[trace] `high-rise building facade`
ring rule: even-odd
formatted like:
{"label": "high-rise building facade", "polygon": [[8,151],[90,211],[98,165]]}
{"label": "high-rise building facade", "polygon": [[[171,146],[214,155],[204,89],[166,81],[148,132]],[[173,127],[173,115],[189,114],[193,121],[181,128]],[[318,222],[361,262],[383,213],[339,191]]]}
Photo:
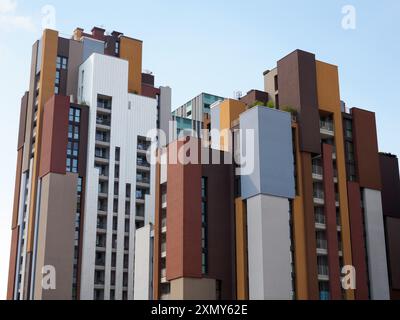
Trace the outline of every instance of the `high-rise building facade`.
{"label": "high-rise building facade", "polygon": [[[171,108],[171,89],[167,87],[154,88],[154,76],[148,73],[142,74],[142,41],[130,38],[117,31],[107,35],[104,29],[94,27],[90,35],[78,27],[70,39],[60,37],[57,31],[45,30],[41,39],[33,45],[30,84],[29,91],[22,97],[15,193],[12,226],[12,242],[8,290],[8,299],[134,299],[134,266],[135,230],[152,221],[154,215],[155,167],[148,162],[147,150],[154,137],[148,135],[150,130],[167,127]],[[51,290],[43,284],[47,275]]]}
{"label": "high-rise building facade", "polygon": [[[400,183],[397,157],[379,152],[375,114],[359,108],[347,109],[340,95],[338,70],[336,66],[317,60],[313,53],[297,50],[280,60],[275,68],[264,72],[264,90],[252,90],[239,99],[229,99],[203,93],[171,113],[171,88],[154,86],[154,76],[149,72],[142,73],[142,42],[117,32],[108,35],[102,28],[94,28],[90,34],[78,28],[70,39],[60,37],[57,31],[46,30],[33,47],[30,87],[22,98],[12,230],[8,299],[85,299],[89,300],[172,299],[200,299],[359,300],[400,298],[399,248],[400,220]],[[154,129],[162,129],[166,136],[164,141],[154,135]],[[56,276],[55,288],[51,288],[52,274]]]}
{"label": "high-rise building facade", "polygon": [[[156,188],[156,207],[154,256],[153,299],[241,299],[358,300],[395,298],[398,293],[398,205],[399,189],[397,160],[378,153],[375,113],[357,108],[347,109],[340,96],[338,70],[336,66],[316,60],[314,54],[297,50],[277,62],[277,68],[264,73],[265,91],[253,90],[239,99],[225,99],[212,104],[210,112],[211,146],[210,153],[218,151],[231,157],[239,155],[239,162],[230,166],[215,164],[211,166],[221,175],[227,169],[226,177],[205,174],[207,165],[186,163],[177,166],[167,161],[158,166]],[[215,272],[217,266],[205,268],[206,263],[218,263],[206,254],[220,249],[225,260],[219,264],[221,269],[228,260],[233,279]],[[169,149],[181,144],[190,149],[190,141],[173,141],[165,152],[170,156]],[[253,139],[248,140],[242,135],[247,131],[252,131]],[[219,240],[212,242],[215,229],[219,229]],[[237,176],[237,168],[244,170]],[[245,168],[251,162],[251,171]],[[210,210],[219,206],[219,210]]]}

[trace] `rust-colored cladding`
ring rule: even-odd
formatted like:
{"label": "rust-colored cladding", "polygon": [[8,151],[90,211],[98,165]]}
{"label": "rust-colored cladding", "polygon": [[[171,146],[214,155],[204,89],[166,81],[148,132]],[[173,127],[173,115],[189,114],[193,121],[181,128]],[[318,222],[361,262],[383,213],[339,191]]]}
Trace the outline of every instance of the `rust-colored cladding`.
{"label": "rust-colored cladding", "polygon": [[379,161],[377,136],[375,116],[375,113],[355,108],[352,109],[353,123],[353,133],[356,162],[357,164],[357,171],[360,187],[376,190],[380,190],[381,188],[380,166]]}
{"label": "rust-colored cladding", "polygon": [[[167,204],[167,236],[166,240],[167,250],[167,257],[166,261],[167,269],[167,280],[170,281],[176,279],[185,277],[192,278],[201,278],[202,275],[201,264],[201,174],[202,176],[201,166],[192,164],[185,165],[180,163],[173,165],[169,159],[167,177],[168,181]],[[179,149],[184,142],[180,141],[172,143],[169,147],[169,150],[174,147]]]}
{"label": "rust-colored cladding", "polygon": [[17,227],[12,230],[11,245],[10,257],[9,266],[8,285],[7,292],[7,300],[13,300],[14,294],[14,289],[16,271],[17,255],[17,251],[19,232],[19,227]]}
{"label": "rust-colored cladding", "polygon": [[314,212],[313,193],[312,170],[312,162],[310,153],[301,153],[302,174],[303,178],[302,182],[303,194],[304,220],[306,245],[307,248],[306,253],[306,261],[308,272],[308,299],[313,300],[318,300],[319,298],[318,278],[317,265],[316,242],[315,217]]}
{"label": "rust-colored cladding", "polygon": [[355,292],[355,300],[369,300],[368,279],[368,274],[366,262],[366,254],[364,232],[364,222],[362,210],[360,205],[361,203],[361,198],[360,187],[358,183],[349,181],[347,184],[349,204],[349,212],[351,232],[351,241],[353,264],[357,273],[357,286]]}
{"label": "rust-colored cladding", "polygon": [[332,300],[339,300],[342,298],[340,274],[339,251],[336,216],[336,205],[334,180],[333,155],[333,147],[327,144],[323,144],[323,169],[324,183],[325,205],[325,211],[327,231],[326,229],[328,248],[328,259],[329,273],[330,295]]}
{"label": "rust-colored cladding", "polygon": [[384,154],[380,154],[379,157],[380,163],[380,167],[382,183],[382,200],[383,212],[384,216],[389,216],[391,217],[400,218],[400,188],[399,169],[398,160],[396,156],[388,155]]}
{"label": "rust-colored cladding", "polygon": [[278,61],[278,76],[279,98],[279,108],[290,107],[297,109],[299,113],[298,118],[299,123],[300,151],[313,153],[317,154],[321,153],[321,147],[318,103],[316,77],[316,66],[315,55],[301,50],[297,50]]}
{"label": "rust-colored cladding", "polygon": [[53,173],[66,174],[66,162],[68,138],[68,120],[70,103],[68,97],[60,96],[54,96],[45,104],[43,116],[43,126],[41,148],[41,158],[39,176],[40,178],[51,172]]}

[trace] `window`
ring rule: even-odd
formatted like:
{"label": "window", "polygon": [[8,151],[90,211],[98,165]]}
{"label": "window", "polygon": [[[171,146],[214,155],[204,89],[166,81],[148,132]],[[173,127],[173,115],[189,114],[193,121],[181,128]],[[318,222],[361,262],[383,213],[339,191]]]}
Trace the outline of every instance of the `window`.
{"label": "window", "polygon": [[66,70],[68,66],[68,58],[66,57],[58,56],[57,59],[56,63],[56,67],[58,70],[62,69]]}
{"label": "window", "polygon": [[60,84],[60,72],[58,69],[56,72],[56,77],[55,84],[58,85]]}
{"label": "window", "polygon": [[58,95],[59,93],[59,87],[57,86],[55,86],[55,90],[54,91],[55,95]]}
{"label": "window", "polygon": [[278,91],[279,88],[278,83],[278,75],[275,75],[274,78],[274,83],[275,91]]}
{"label": "window", "polygon": [[119,54],[120,50],[120,42],[117,41],[115,44],[115,54]]}
{"label": "window", "polygon": [[72,107],[70,107],[69,114],[68,136],[67,153],[67,169],[66,167],[67,172],[71,172],[76,173],[78,172],[78,163],[79,149],[80,129],[79,125],[80,121],[80,109]]}

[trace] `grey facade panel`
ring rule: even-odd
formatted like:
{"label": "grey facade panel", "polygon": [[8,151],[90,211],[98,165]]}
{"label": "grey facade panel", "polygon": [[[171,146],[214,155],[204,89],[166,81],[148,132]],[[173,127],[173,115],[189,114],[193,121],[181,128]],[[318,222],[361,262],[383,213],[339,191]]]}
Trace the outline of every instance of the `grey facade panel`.
{"label": "grey facade panel", "polygon": [[94,53],[104,54],[104,42],[88,38],[84,38],[83,43],[83,62],[85,61]]}
{"label": "grey facade panel", "polygon": [[83,47],[82,42],[71,40],[70,39],[69,52],[68,74],[67,91],[67,96],[74,95],[74,101],[77,101],[78,83],[79,73],[79,67],[83,61],[82,59],[83,55]]}
{"label": "grey facade panel", "polygon": [[247,111],[240,116],[240,127],[243,131],[254,129],[254,151],[242,139],[241,148],[241,155],[249,159],[250,156],[254,156],[254,169],[249,175],[243,175],[241,181],[242,195],[243,199],[247,199],[259,194],[269,195],[288,198],[295,198],[294,165],[292,141],[291,118],[290,114],[277,110],[264,107],[256,107]]}

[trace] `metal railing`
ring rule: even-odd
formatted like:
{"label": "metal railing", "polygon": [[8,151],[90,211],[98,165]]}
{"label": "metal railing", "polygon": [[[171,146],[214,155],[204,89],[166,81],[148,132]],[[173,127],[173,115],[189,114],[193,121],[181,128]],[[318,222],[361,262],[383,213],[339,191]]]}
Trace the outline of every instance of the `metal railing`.
{"label": "metal railing", "polygon": [[334,131],[334,129],[333,122],[329,121],[322,121],[321,119],[320,124],[320,128],[323,129],[330,131]]}

